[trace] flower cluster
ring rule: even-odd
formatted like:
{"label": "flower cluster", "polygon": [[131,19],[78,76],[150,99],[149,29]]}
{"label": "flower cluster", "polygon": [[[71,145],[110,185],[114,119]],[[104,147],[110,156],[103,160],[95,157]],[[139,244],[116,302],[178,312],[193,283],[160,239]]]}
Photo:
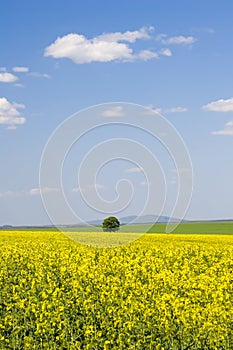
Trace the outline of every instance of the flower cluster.
{"label": "flower cluster", "polygon": [[161,350],[202,349],[233,349],[233,273],[233,236],[228,236],[147,234],[130,244],[115,248],[96,248],[84,246],[73,241],[58,232],[18,232],[0,231],[0,349],[84,349],[88,350],[101,349]]}

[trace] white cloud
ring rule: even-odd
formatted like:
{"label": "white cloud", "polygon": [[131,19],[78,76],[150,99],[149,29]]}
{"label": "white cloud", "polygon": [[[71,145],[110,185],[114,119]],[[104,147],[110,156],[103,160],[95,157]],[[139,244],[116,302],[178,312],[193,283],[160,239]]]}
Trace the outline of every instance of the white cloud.
{"label": "white cloud", "polygon": [[44,194],[51,193],[55,193],[60,192],[60,189],[56,188],[54,188],[46,187],[41,189],[39,188],[33,188],[29,190],[15,191],[10,191],[0,192],[0,197],[13,197],[11,198],[26,196],[34,196],[41,195],[41,193],[46,193]]}
{"label": "white cloud", "polygon": [[97,37],[96,36],[96,40],[111,42],[125,41],[128,42],[132,43],[139,39],[148,39],[150,38],[150,34],[148,34],[154,30],[154,27],[150,26],[152,27],[143,27],[136,31],[127,31],[123,33],[120,32],[110,33],[103,34]]}
{"label": "white cloud", "polygon": [[9,83],[14,82],[18,80],[18,77],[12,74],[7,72],[2,72],[4,73],[0,73],[0,82]]}
{"label": "white cloud", "polygon": [[39,78],[43,78],[50,79],[51,77],[51,76],[45,73],[34,72],[30,72],[28,75],[32,77]]}
{"label": "white cloud", "polygon": [[160,114],[162,113],[162,109],[160,108],[155,108],[151,105],[147,105],[149,106],[145,106],[146,111],[145,112],[144,114],[147,115],[152,115],[156,113],[156,114]]}
{"label": "white cloud", "polygon": [[130,60],[133,58],[132,51],[125,43],[102,41],[96,40],[95,38],[91,40],[86,39],[83,35],[75,34],[69,34],[65,36],[57,39],[55,42],[45,49],[45,56],[51,56],[55,58],[69,58],[75,62],[76,64],[80,64],[94,62],[108,62],[116,60]]}
{"label": "white cloud", "polygon": [[140,59],[144,61],[147,61],[154,58],[159,58],[159,54],[150,50],[143,50],[141,51],[140,51],[138,55],[136,56]]}
{"label": "white cloud", "polygon": [[40,195],[43,194],[56,193],[60,192],[60,189],[58,188],[44,187],[46,188],[33,188],[28,191],[28,194],[32,196]]}
{"label": "white cloud", "polygon": [[123,33],[119,32],[102,34],[91,39],[87,39],[84,35],[73,33],[68,34],[62,37],[58,37],[52,44],[45,49],[44,56],[51,56],[55,58],[68,58],[72,60],[77,64],[81,64],[95,62],[109,62],[118,60],[119,61],[133,61],[137,59],[146,60],[157,58],[158,54],[148,50],[144,50],[136,54],[129,45],[137,40],[142,40],[149,39],[151,31],[153,31],[153,27],[144,27],[135,31],[127,31]]}
{"label": "white cloud", "polygon": [[212,132],[213,135],[218,135],[229,136],[233,136],[233,120],[228,122],[227,122],[222,130]]}
{"label": "white cloud", "polygon": [[18,66],[17,67],[13,67],[12,70],[15,72],[23,73],[27,73],[29,70],[29,68],[28,67]]}
{"label": "white cloud", "polygon": [[76,193],[89,191],[101,189],[105,188],[105,186],[100,184],[93,184],[95,185],[90,185],[86,187],[81,187],[79,186],[72,189],[72,192]]}
{"label": "white cloud", "polygon": [[156,39],[162,43],[163,44],[170,45],[174,44],[179,45],[190,45],[196,42],[197,40],[195,37],[191,36],[185,36],[181,35],[179,36],[167,37],[167,35],[165,34],[159,34]]}
{"label": "white cloud", "polygon": [[166,113],[181,113],[186,112],[189,110],[185,107],[173,107],[165,109],[159,108],[153,108],[153,106],[152,105],[144,107],[148,110],[144,113],[147,115],[153,115],[155,113],[159,114]]}
{"label": "white cloud", "polygon": [[139,173],[144,171],[145,170],[141,167],[131,167],[133,168],[126,169],[125,172],[130,173]]}
{"label": "white cloud", "polygon": [[166,109],[163,111],[166,113],[183,113],[188,111],[189,110],[185,107],[174,107]]}
{"label": "white cloud", "polygon": [[166,48],[162,49],[159,51],[159,54],[164,56],[171,57],[172,55],[172,53],[170,49]]}
{"label": "white cloud", "polygon": [[220,99],[209,103],[203,106],[202,105],[202,109],[207,111],[222,112],[233,112],[233,97],[229,99]]}
{"label": "white cloud", "polygon": [[0,67],[0,72],[7,72],[7,71],[6,67]]}
{"label": "white cloud", "polygon": [[152,108],[151,111],[151,112],[155,113],[160,114],[162,113],[162,109],[160,108],[154,108],[156,109]]}
{"label": "white cloud", "polygon": [[124,115],[123,107],[121,106],[115,106],[113,107],[112,107],[103,111],[101,114],[102,116],[107,117],[120,117],[124,116]]}
{"label": "white cloud", "polygon": [[[105,33],[90,39],[81,34],[75,33],[70,33],[61,37],[58,37],[52,44],[45,48],[44,53],[46,57],[51,56],[55,58],[66,58],[70,59],[77,64],[82,64],[94,62],[103,62],[120,61],[127,62],[138,60],[147,61],[153,59],[157,59],[161,56],[172,57],[172,51],[168,48],[162,48],[156,52],[147,48],[138,52],[130,45],[138,40],[147,40],[152,38],[153,27],[143,27],[138,30],[122,32]],[[169,37],[165,34],[159,34],[156,38],[161,44],[168,45],[174,44],[179,45],[190,45],[196,42],[198,40],[193,36],[186,36],[182,35]]]}
{"label": "white cloud", "polygon": [[22,117],[20,112],[19,109],[22,109],[26,107],[22,104],[14,103],[10,103],[5,97],[1,97],[3,98],[0,98],[0,124],[4,124],[9,126],[7,127],[10,129],[15,129],[17,125],[21,125],[25,123],[26,119]]}

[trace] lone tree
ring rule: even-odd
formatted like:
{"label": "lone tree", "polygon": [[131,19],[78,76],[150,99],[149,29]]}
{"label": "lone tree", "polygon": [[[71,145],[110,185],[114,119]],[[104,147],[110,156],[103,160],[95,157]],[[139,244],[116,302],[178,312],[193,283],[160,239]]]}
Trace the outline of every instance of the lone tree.
{"label": "lone tree", "polygon": [[119,230],[120,224],[119,220],[115,217],[111,216],[107,218],[103,221],[102,226],[102,228],[104,232],[114,232]]}

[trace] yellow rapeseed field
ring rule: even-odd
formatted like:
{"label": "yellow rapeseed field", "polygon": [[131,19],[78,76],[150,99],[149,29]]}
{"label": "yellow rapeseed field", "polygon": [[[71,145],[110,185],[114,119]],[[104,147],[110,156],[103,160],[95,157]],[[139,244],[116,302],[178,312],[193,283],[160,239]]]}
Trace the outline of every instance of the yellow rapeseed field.
{"label": "yellow rapeseed field", "polygon": [[162,349],[209,349],[233,349],[233,236],[197,235],[148,234],[129,244],[114,248],[95,248],[82,245],[57,232],[18,232],[0,231],[0,349],[53,349],[64,350],[83,349],[87,350],[112,349],[133,349],[137,350]]}

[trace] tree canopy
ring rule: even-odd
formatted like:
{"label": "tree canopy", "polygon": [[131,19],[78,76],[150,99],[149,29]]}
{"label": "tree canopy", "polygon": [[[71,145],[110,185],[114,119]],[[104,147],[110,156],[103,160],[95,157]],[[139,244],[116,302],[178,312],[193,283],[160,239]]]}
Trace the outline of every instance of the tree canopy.
{"label": "tree canopy", "polygon": [[107,218],[103,221],[102,226],[102,228],[104,232],[114,232],[119,230],[120,224],[119,220],[115,217],[113,216],[111,216]]}

